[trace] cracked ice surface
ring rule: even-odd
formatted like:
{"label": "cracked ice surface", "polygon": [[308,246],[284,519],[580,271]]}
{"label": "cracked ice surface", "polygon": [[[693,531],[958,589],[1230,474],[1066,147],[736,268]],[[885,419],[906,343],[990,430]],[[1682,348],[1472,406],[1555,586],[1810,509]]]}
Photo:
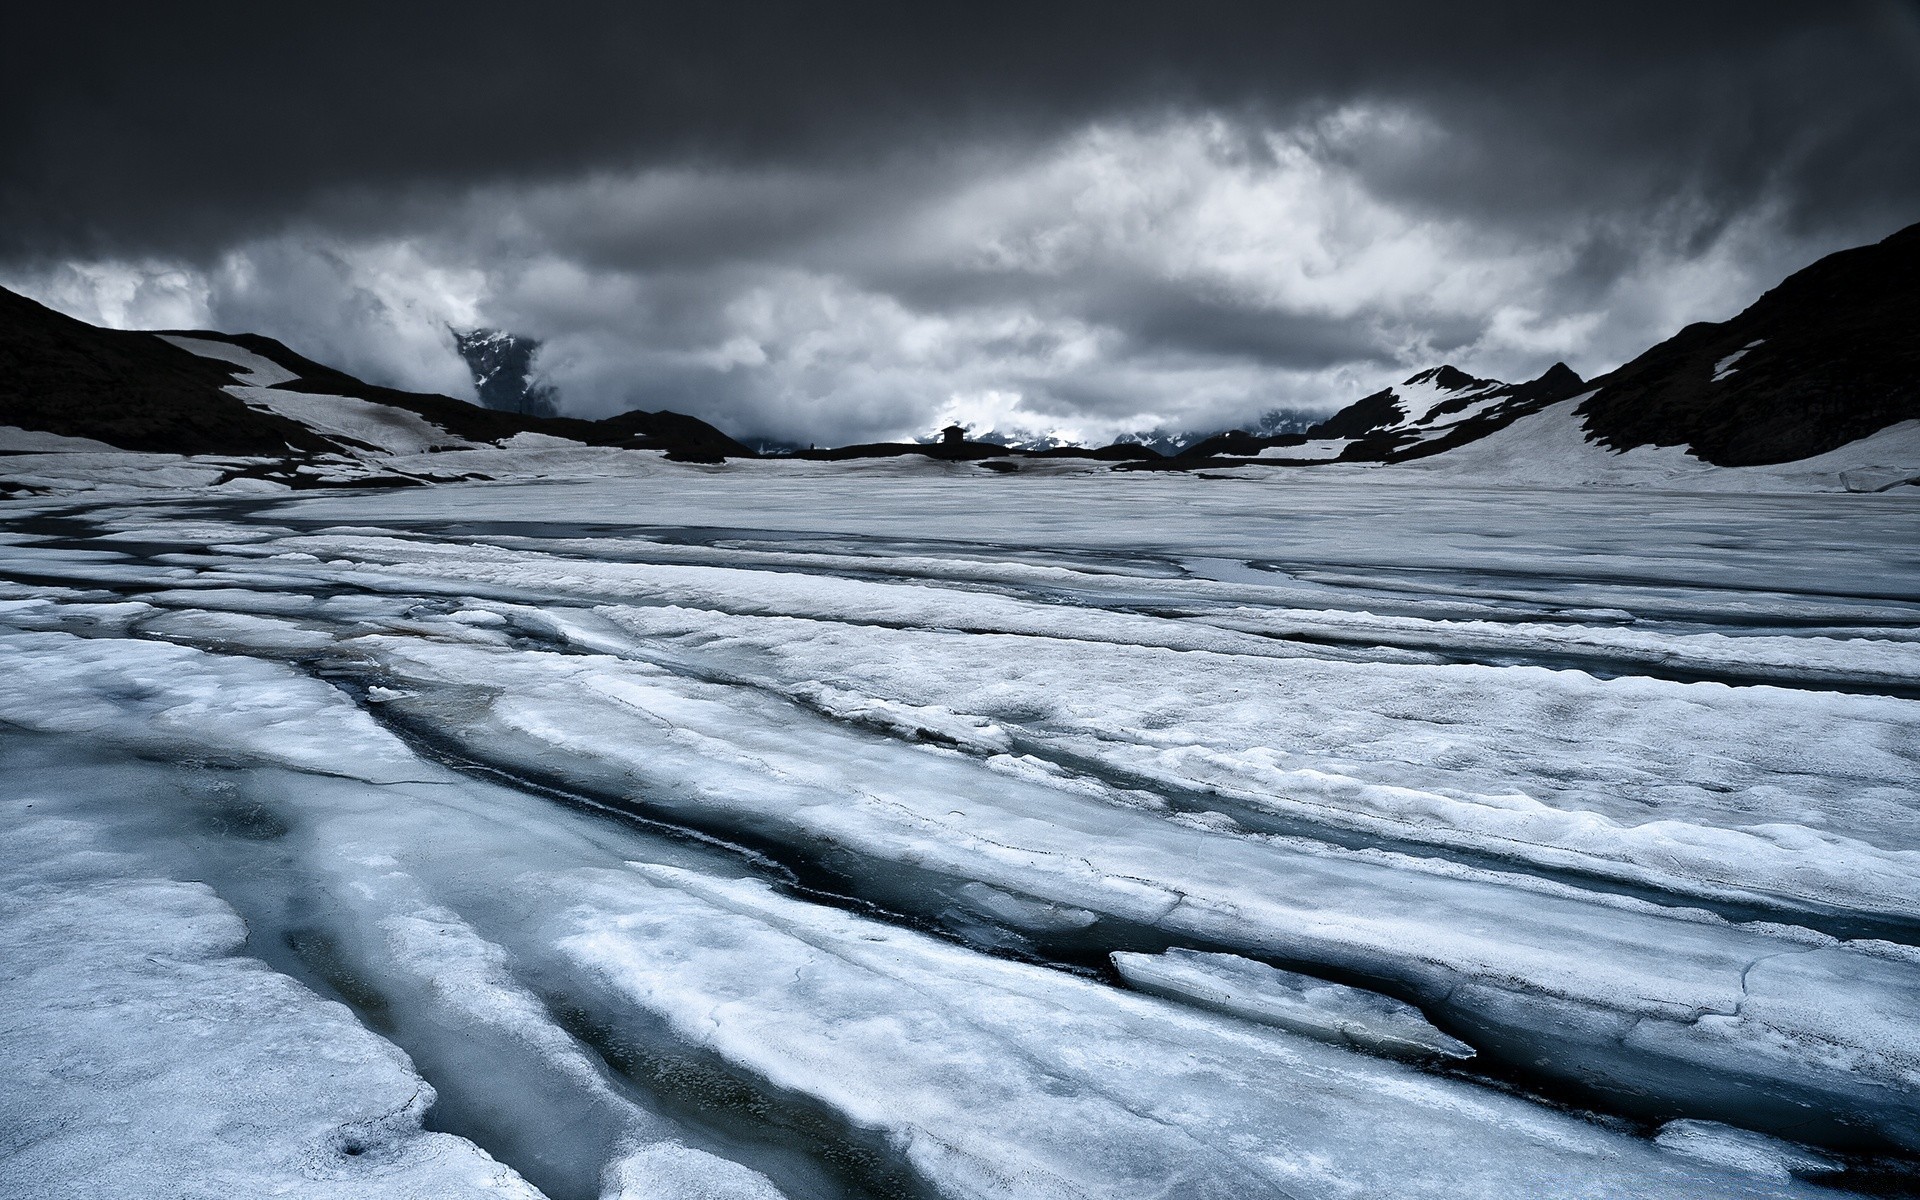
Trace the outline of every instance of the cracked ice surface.
{"label": "cracked ice surface", "polygon": [[0,1156],[0,1192],[12,1196],[139,1196],[222,1197],[256,1193],[268,1181],[297,1186],[301,1195],[339,1197],[537,1197],[526,1183],[466,1140],[420,1129],[435,1094],[394,1046],[359,1026],[348,1011],[240,954],[247,930],[233,910],[202,884],[147,876],[136,858],[103,848],[88,824],[33,811],[48,808],[10,788],[5,805],[8,845],[0,879],[0,991],[7,1005],[0,1040],[6,1051],[5,1154]]}
{"label": "cracked ice surface", "polygon": [[[126,887],[168,912],[188,898],[245,932],[192,951],[235,978],[230,1046],[330,1014],[341,1033],[281,1042],[283,1083],[335,1054],[424,1088],[392,1155],[430,1195],[478,1180],[560,1196],[1788,1195],[1852,1162],[1897,1174],[1920,1145],[1920,862],[1914,781],[1920,749],[1920,562],[1911,501],[1895,496],[1618,496],[1321,482],[1257,488],[1189,479],[973,478],[949,470],[681,472],[671,488],[518,485],[295,501],[34,508],[0,547],[0,787],[90,864],[91,876],[9,847],[8,896],[25,912],[71,912],[58,952],[144,1006],[144,971],[181,936],[95,899]],[[1400,1063],[1248,1018],[1196,986],[1125,992],[1106,963],[1228,963],[1236,996],[1283,988],[1294,1029],[1336,1029],[1363,1010],[1476,1052],[1466,1067]],[[10,1107],[13,1138],[62,1170],[131,1136],[83,1080]],[[303,1146],[368,1118],[329,1091],[250,1114],[260,1146]],[[150,1055],[134,1022],[66,1022],[67,1058]],[[37,1001],[0,1033],[9,1065],[64,1016]],[[162,1072],[141,1096],[186,1090],[196,1120],[221,1121],[219,1098]],[[249,1166],[262,1180],[309,1168],[293,1153]]]}

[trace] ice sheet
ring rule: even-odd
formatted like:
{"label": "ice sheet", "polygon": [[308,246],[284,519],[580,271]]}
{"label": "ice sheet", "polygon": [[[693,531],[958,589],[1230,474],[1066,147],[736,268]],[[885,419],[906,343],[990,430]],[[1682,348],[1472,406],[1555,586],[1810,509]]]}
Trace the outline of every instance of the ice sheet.
{"label": "ice sheet", "polygon": [[238,368],[237,377],[244,383],[253,387],[268,388],[297,379],[296,373],[260,355],[235,344],[221,340],[176,335],[160,334],[161,340],[199,356],[227,362]]}
{"label": "ice sheet", "polygon": [[[654,457],[626,478],[273,501],[19,504],[21,536],[0,542],[0,747],[48,746],[0,775],[125,859],[112,879],[201,880],[258,934],[247,949],[316,992],[341,997],[442,1095],[436,1119],[558,1197],[654,1187],[793,1196],[1128,1194],[1796,1195],[1794,1176],[1920,1144],[1914,814],[1920,528],[1904,495],[1720,495],[1481,487],[1375,470],[1222,481],[1062,473],[993,478],[946,465],[739,464],[687,473]],[[1236,955],[1414,1005],[1477,1054],[1447,1075],[1312,1040],[1113,987],[1099,971],[1111,955]],[[1611,1117],[1567,1118],[1554,1104],[1582,1106],[1670,1125],[1658,1144]]]}

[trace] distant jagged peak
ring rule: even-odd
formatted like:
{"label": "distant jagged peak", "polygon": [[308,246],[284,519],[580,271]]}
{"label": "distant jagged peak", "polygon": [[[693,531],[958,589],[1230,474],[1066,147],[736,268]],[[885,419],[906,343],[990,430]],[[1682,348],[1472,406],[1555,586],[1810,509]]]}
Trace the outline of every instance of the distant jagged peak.
{"label": "distant jagged peak", "polygon": [[1349,459],[1389,460],[1423,455],[1479,438],[1548,403],[1571,396],[1583,386],[1580,376],[1563,363],[1556,363],[1536,379],[1518,384],[1472,376],[1448,363],[1424,370],[1401,383],[1363,398],[1311,429],[1312,437],[1348,439],[1356,443],[1342,452]]}
{"label": "distant jagged peak", "polygon": [[1582,377],[1563,362],[1556,362],[1528,386],[1563,387],[1577,387],[1585,382]]}
{"label": "distant jagged peak", "polygon": [[534,357],[541,344],[538,340],[498,329],[480,328],[464,331],[448,326],[458,351],[469,367],[477,396],[484,407],[536,416],[554,416],[557,411],[557,391],[550,385],[534,380]]}
{"label": "distant jagged peak", "polygon": [[1402,386],[1415,386],[1426,385],[1442,391],[1453,392],[1497,386],[1503,386],[1502,381],[1471,376],[1449,364],[1442,364],[1415,374],[1404,381]]}

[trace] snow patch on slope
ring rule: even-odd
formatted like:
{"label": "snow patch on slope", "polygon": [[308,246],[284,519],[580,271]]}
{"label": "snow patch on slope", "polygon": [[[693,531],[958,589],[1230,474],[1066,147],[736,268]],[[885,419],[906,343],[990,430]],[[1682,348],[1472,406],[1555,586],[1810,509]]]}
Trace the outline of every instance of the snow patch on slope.
{"label": "snow patch on slope", "polygon": [[1431,458],[1395,465],[1387,470],[1493,483],[1557,486],[1638,486],[1710,491],[1874,491],[1920,477],[1920,421],[1903,422],[1819,456],[1786,463],[1751,467],[1718,467],[1697,458],[1680,446],[1642,446],[1621,452],[1592,441],[1576,409],[1593,393],[1586,393],[1541,409],[1482,439]]}
{"label": "snow patch on slope", "polygon": [[63,452],[117,452],[117,448],[107,443],[91,439],[25,429],[14,426],[0,425],[0,454]]}
{"label": "snow patch on slope", "polygon": [[390,455],[423,453],[432,450],[470,447],[474,445],[406,409],[349,397],[283,390],[278,385],[296,380],[299,375],[258,354],[226,341],[160,334],[163,340],[197,355],[235,364],[244,374],[240,383],[223,389],[255,409],[281,415],[352,447]]}
{"label": "snow patch on slope", "polygon": [[265,357],[232,343],[220,340],[161,334],[161,340],[201,357],[227,362],[238,368],[242,383],[254,387],[269,388],[298,379],[296,373]]}

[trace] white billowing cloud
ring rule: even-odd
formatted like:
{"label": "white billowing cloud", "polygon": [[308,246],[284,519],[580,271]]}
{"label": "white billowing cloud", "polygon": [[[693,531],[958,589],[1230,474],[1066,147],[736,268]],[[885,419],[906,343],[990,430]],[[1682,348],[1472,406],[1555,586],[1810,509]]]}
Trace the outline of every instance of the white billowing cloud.
{"label": "white billowing cloud", "polygon": [[689,411],[741,436],[827,444],[924,434],[953,419],[981,431],[1105,440],[1132,429],[1224,429],[1277,406],[1329,410],[1442,360],[1481,376],[1527,379],[1560,358],[1591,376],[1696,320],[1726,318],[1791,269],[1837,247],[1800,240],[1771,208],[1724,219],[1677,196],[1653,211],[1572,213],[1561,228],[1502,221],[1497,214],[1426,211],[1370,185],[1382,164],[1402,172],[1445,147],[1448,132],[1404,108],[1355,104],[1273,128],[1210,115],[1100,122],[1042,146],[963,147],[811,171],[674,167],[487,188],[433,209],[405,208],[405,229],[379,236],[326,234],[319,225],[234,246],[212,264],[75,263],[23,282],[22,290],[100,323],[254,329],[375,382],[472,397],[446,327],[497,326],[544,340],[536,365],[572,414],[597,417],[635,407]]}
{"label": "white billowing cloud", "polygon": [[[1728,317],[1780,274],[1821,251],[1782,238],[1770,213],[1731,225],[1702,251],[1681,251],[1639,229],[1644,248],[1607,287],[1568,289],[1588,227],[1531,235],[1410,211],[1371,194],[1356,162],[1399,153],[1438,133],[1407,112],[1347,108],[1288,129],[1246,131],[1218,118],[1096,126],[1021,156],[976,158],[977,177],[946,189],[926,187],[849,230],[824,226],[762,258],[732,256],[697,280],[686,265],[593,267],[565,256],[578,249],[564,189],[544,188],[539,205],[561,248],[493,281],[493,304],[521,326],[552,339],[542,365],[574,406],[592,413],[638,404],[691,408],[742,432],[826,442],[923,433],[949,420],[1006,433],[1059,433],[1092,441],[1135,428],[1231,425],[1277,405],[1329,409],[1448,357],[1474,373],[1524,379],[1562,358],[1589,374],[1608,368],[1691,320]],[[1129,323],[1138,293],[1188,295],[1279,330],[1304,319],[1344,326],[1367,353],[1338,360],[1227,352],[1151,336]],[[666,180],[643,174],[630,180],[634,245],[655,243],[663,208],[679,211],[702,186],[683,171]],[[737,212],[768,204],[784,187],[819,194],[783,175],[713,174],[703,186]],[[582,195],[583,223],[600,250],[622,245],[620,183],[601,177]],[[1685,212],[1646,217],[1685,230]]]}
{"label": "white billowing cloud", "polygon": [[474,399],[472,380],[447,329],[476,326],[486,277],[478,269],[437,265],[408,240],[342,244],[307,233],[253,241],[227,251],[210,267],[148,261],[65,264],[0,282],[71,316],[114,329],[206,329],[267,334],[316,360],[382,384]]}
{"label": "white billowing cloud", "polygon": [[1357,173],[1343,162],[1364,143],[1418,138],[1431,134],[1417,118],[1396,109],[1346,109],[1291,129],[1247,131],[1218,117],[1181,119],[1154,125],[1097,125],[944,201],[919,223],[924,242],[984,271],[1013,270],[1060,277],[1079,270],[1127,268],[1134,273],[1221,292],[1279,315],[1309,313],[1347,317],[1405,313],[1478,301],[1488,284],[1523,285],[1538,250],[1472,242],[1472,231],[1398,210],[1369,194]]}
{"label": "white billowing cloud", "polygon": [[205,328],[209,323],[210,286],[204,275],[186,266],[152,261],[126,262],[63,263],[38,272],[0,279],[0,284],[33,298],[58,311],[95,325],[119,329],[180,329]]}
{"label": "white billowing cloud", "polygon": [[[738,281],[694,330],[675,328],[665,338],[649,317],[669,302],[640,277],[625,277],[635,319],[626,325],[603,318],[594,329],[553,333],[541,353],[540,368],[581,411],[600,414],[639,404],[684,408],[701,399],[704,413],[722,424],[789,440],[835,443],[866,436],[918,434],[946,395],[990,379],[1058,376],[1091,358],[1087,331],[1045,323],[1018,306],[967,307],[941,313],[919,310],[838,277],[771,267]],[[545,315],[507,280],[500,281],[501,304],[522,304],[523,325],[542,326]],[[582,287],[596,295],[624,290],[616,283],[582,279]],[[541,263],[532,272],[542,293],[558,269]]]}
{"label": "white billowing cloud", "polygon": [[410,240],[336,244],[308,235],[250,243],[227,253],[209,275],[211,320],[222,330],[268,332],[310,357],[369,380],[474,399],[472,377],[454,349],[449,327],[467,329],[476,326],[486,288],[486,274],[478,268],[447,266],[426,255]]}

